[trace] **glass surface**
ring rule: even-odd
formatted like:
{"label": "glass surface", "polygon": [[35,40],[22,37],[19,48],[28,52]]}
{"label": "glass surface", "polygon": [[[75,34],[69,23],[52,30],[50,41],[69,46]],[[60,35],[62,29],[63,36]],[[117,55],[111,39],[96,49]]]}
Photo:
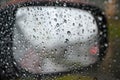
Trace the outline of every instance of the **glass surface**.
{"label": "glass surface", "polygon": [[[19,74],[18,73],[23,70],[18,70],[16,67],[14,67],[14,70],[11,69],[11,66],[13,68],[13,64],[18,67],[17,64],[19,64],[20,67],[20,63],[19,62],[22,59],[22,57],[24,57],[24,55],[25,53],[34,53],[35,50],[35,53],[37,54],[37,52],[40,53],[41,50],[38,49],[38,48],[35,48],[35,46],[37,45],[37,43],[39,41],[35,42],[37,40],[31,37],[32,39],[30,39],[28,38],[28,35],[33,34],[33,31],[30,34],[25,34],[26,31],[21,31],[21,30],[25,30],[28,27],[21,29],[22,27],[21,28],[16,25],[16,28],[14,28],[14,47],[12,47],[14,51],[14,57],[17,62],[13,62],[13,59],[9,59],[11,57],[9,54],[11,48],[9,47],[8,48],[5,48],[2,46],[1,43],[3,43],[4,41],[1,41],[3,39],[3,37],[1,37],[4,34],[7,35],[7,37],[5,37],[6,41],[8,39],[9,42],[9,39],[7,38],[8,37],[12,35],[7,33],[9,33],[9,30],[6,30],[2,32],[2,31],[0,32],[0,50],[2,50],[4,48],[6,51],[0,52],[0,77],[1,77],[1,80],[120,80],[120,0],[59,0],[59,1],[72,1],[73,4],[74,2],[83,2],[93,5],[99,6],[102,9],[105,11],[103,12],[105,14],[108,22],[108,34],[109,34],[109,47],[108,47],[108,51],[106,52],[106,56],[103,58],[103,61],[100,64],[97,64],[95,66],[91,66],[91,68],[84,68],[84,66],[81,68],[82,70],[73,70],[72,71],[64,74],[62,74],[60,73],[56,75],[56,72],[55,75],[45,76],[45,75],[42,75],[42,76],[32,76],[28,74],[25,74],[24,70],[23,73],[21,74],[22,76],[19,76]],[[5,26],[8,26],[9,24],[5,24],[8,22],[6,19],[8,18],[9,20],[11,17],[7,17],[7,15],[10,15],[7,13],[7,9],[3,16],[3,14],[1,14],[2,12],[0,13],[0,30],[3,30],[3,28],[1,28],[1,24],[2,24],[3,20],[6,20],[4,24]],[[32,61],[37,61],[38,58],[36,59],[38,56],[32,54],[32,56],[31,57],[28,57],[28,60],[25,61],[32,62]],[[29,72],[32,72],[32,73],[41,73],[41,71],[40,70],[37,70],[37,69],[39,69],[37,66],[36,70],[34,69],[35,67],[31,69],[29,69]],[[0,7],[3,4],[3,5],[6,5],[6,2],[11,0],[0,0]],[[47,42],[49,42],[49,44],[53,44],[52,46],[56,44],[50,43],[50,40],[47,40]],[[4,54],[7,54],[3,52],[8,52],[8,56],[4,56]],[[44,57],[48,57],[49,56],[47,52],[47,55],[45,54]],[[52,58],[55,57],[54,55],[50,54],[50,57],[52,55]],[[57,38],[54,38],[54,43],[56,41]],[[63,64],[65,64],[66,65],[66,62],[63,61],[62,60]],[[11,9],[11,11],[9,13],[12,13],[14,11]],[[92,53],[94,53],[94,48],[93,48]],[[51,51],[51,53],[56,51],[56,50]],[[80,36],[76,36],[77,38],[80,38]],[[27,12],[27,9],[26,11],[25,14],[29,13]],[[49,0],[49,1],[55,1],[55,0]],[[25,23],[23,25],[27,25],[27,23]],[[57,2],[58,0],[56,0],[57,3],[59,4],[59,2]],[[33,22],[32,19],[29,20]],[[64,27],[65,29],[68,29],[68,28]],[[56,62],[57,57],[54,62]],[[21,8],[18,9],[18,12]],[[68,34],[71,34],[69,31]],[[42,47],[40,45],[37,46]],[[96,48],[95,48],[95,52],[96,52]],[[43,49],[43,53],[44,53],[44,49]],[[64,58],[64,56],[61,59],[63,59]],[[57,56],[60,57],[61,55]],[[67,65],[70,65],[71,63],[70,64],[67,64]],[[20,0],[17,0],[19,2]],[[21,11],[21,14],[23,11]],[[68,13],[71,14],[71,12]],[[84,15],[80,13],[81,15]],[[25,16],[23,18],[23,21]],[[4,17],[5,19],[2,19]],[[47,25],[47,26],[50,26],[50,25]],[[70,30],[72,31],[70,27]],[[48,35],[45,33],[45,35]],[[42,37],[39,35],[39,37]],[[68,40],[65,41],[68,42]],[[39,58],[43,60],[42,58]],[[32,63],[29,63],[29,64],[32,64]],[[26,69],[23,67],[23,69]],[[13,75],[13,73],[16,75]],[[42,13],[40,12],[41,15]],[[85,12],[86,14],[87,12]],[[36,21],[36,19],[34,21]],[[43,19],[42,21],[44,21]],[[61,25],[62,27],[63,25]],[[30,28],[29,26],[28,28]],[[45,31],[47,31],[46,29]],[[42,40],[44,40],[43,38]],[[40,44],[41,42],[39,42]],[[19,44],[18,46],[17,44]],[[17,51],[18,53],[16,53]],[[78,59],[77,57],[76,59]],[[10,73],[11,71],[12,73]],[[16,72],[18,72],[17,74]],[[10,79],[11,77],[12,79]],[[16,1],[16,0],[13,1]],[[84,12],[84,11],[81,11]],[[74,14],[77,15],[77,14]],[[91,15],[92,18],[92,15]],[[16,18],[17,18],[17,15]],[[72,21],[73,22],[74,20]],[[47,28],[44,28],[47,29]],[[108,46],[108,45],[105,45]],[[43,57],[43,54],[42,57]],[[70,69],[67,69],[70,70]],[[38,72],[35,72],[38,71]],[[1,11],[1,9],[0,10]],[[31,14],[31,12],[30,13]],[[11,20],[12,21],[12,19]],[[43,29],[43,27],[42,28]],[[33,41],[32,40],[33,39]],[[5,45],[6,46],[6,44]],[[45,48],[46,49],[46,47]]]}
{"label": "glass surface", "polygon": [[91,14],[86,11],[78,9],[73,8],[53,7],[50,6],[46,7],[38,6],[40,7],[26,7],[18,8],[17,12],[16,13],[16,18],[14,32],[14,39],[13,37],[14,46],[13,51],[14,57],[20,65],[23,68],[31,72],[38,73],[45,73],[64,72],[73,69],[81,67],[85,67],[96,62],[98,58],[99,53],[98,42],[98,30],[96,22],[94,18]]}

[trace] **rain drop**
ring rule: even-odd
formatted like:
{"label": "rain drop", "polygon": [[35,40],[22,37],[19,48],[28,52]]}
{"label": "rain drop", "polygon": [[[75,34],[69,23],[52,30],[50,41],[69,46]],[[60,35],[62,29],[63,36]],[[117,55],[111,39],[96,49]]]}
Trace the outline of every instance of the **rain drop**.
{"label": "rain drop", "polygon": [[68,33],[66,34],[71,35],[71,32],[69,31],[66,32]]}

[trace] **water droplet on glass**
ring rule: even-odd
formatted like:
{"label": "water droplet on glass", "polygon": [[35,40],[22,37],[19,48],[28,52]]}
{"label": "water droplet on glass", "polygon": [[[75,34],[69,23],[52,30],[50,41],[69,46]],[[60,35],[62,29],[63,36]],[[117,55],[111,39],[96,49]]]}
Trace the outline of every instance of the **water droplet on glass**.
{"label": "water droplet on glass", "polygon": [[66,32],[68,33],[66,34],[71,35],[71,32],[69,31]]}
{"label": "water droplet on glass", "polygon": [[57,22],[57,18],[54,18],[54,21]]}
{"label": "water droplet on glass", "polygon": [[64,3],[63,6],[66,7],[67,5],[68,4]]}
{"label": "water droplet on glass", "polygon": [[65,43],[68,43],[69,41],[69,39],[65,39]]}

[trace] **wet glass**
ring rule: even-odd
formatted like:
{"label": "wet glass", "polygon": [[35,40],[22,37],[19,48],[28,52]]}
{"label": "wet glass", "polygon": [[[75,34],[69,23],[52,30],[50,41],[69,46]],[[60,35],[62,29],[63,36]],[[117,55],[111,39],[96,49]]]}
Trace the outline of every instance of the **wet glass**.
{"label": "wet glass", "polygon": [[73,8],[55,7],[47,6],[49,7],[44,7],[38,6],[40,7],[28,7],[18,8],[17,12],[16,13],[16,19],[14,31],[13,44],[14,49],[13,51],[14,57],[21,66],[29,71],[36,73],[43,73],[62,72],[67,71],[75,68],[84,67],[94,63],[97,61],[99,53],[98,42],[98,31],[97,24],[93,16],[89,13],[87,11]]}
{"label": "wet glass", "polygon": [[[39,4],[39,2],[30,2],[23,4],[17,3],[18,5],[11,4],[11,6],[4,7],[0,9],[0,67],[0,75],[2,79],[32,80],[37,80],[41,79],[46,80],[120,80],[119,73],[120,75],[120,57],[119,44],[120,38],[119,34],[120,30],[119,26],[120,21],[119,0],[81,0],[86,2],[84,3],[75,3],[77,0],[74,1],[69,4],[69,0],[62,0],[66,2],[61,3],[58,0],[53,3],[47,2],[43,4]],[[95,6],[93,5],[98,5],[101,9]],[[108,23],[106,23],[106,18]],[[103,11],[100,10],[103,9]]]}

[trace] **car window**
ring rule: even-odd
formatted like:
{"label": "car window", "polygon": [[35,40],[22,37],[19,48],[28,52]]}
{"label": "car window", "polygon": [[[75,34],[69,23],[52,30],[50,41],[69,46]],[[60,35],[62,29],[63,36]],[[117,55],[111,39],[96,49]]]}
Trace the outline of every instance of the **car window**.
{"label": "car window", "polygon": [[[120,49],[119,51],[120,43],[120,1],[118,0],[81,0],[83,5],[81,9],[70,7],[65,7],[67,6],[66,2],[71,0],[63,0],[65,2],[63,6],[56,6],[58,7],[50,6],[34,6],[36,7],[30,6],[17,8],[15,14],[14,19],[10,19],[14,17],[8,17],[3,13],[1,8],[0,18],[1,22],[0,23],[0,45],[0,63],[1,61],[0,68],[0,75],[2,79],[21,80],[37,80],[41,79],[46,80],[119,80],[120,78],[119,73],[120,75]],[[85,3],[99,7],[102,12],[98,16],[99,10],[97,9],[92,12],[93,6],[91,8],[87,7],[84,11],[85,6],[84,5]],[[9,0],[1,0],[0,5],[5,5]],[[6,31],[2,26],[11,26],[11,25],[15,27],[13,28],[5,27]],[[8,11],[12,14],[6,14],[13,16],[14,11]],[[54,0],[57,4],[61,4],[58,0]],[[8,22],[12,24],[6,24],[8,19],[12,20]],[[78,0],[73,0],[72,3],[80,1]],[[7,44],[7,43],[12,40],[12,44]],[[14,21],[14,25],[10,22]],[[11,56],[11,48],[13,52]],[[11,67],[14,68],[12,72]],[[11,36],[11,32],[14,34]],[[3,46],[10,46],[6,47]],[[7,56],[4,55],[7,54]],[[10,36],[10,40],[9,39]]]}

